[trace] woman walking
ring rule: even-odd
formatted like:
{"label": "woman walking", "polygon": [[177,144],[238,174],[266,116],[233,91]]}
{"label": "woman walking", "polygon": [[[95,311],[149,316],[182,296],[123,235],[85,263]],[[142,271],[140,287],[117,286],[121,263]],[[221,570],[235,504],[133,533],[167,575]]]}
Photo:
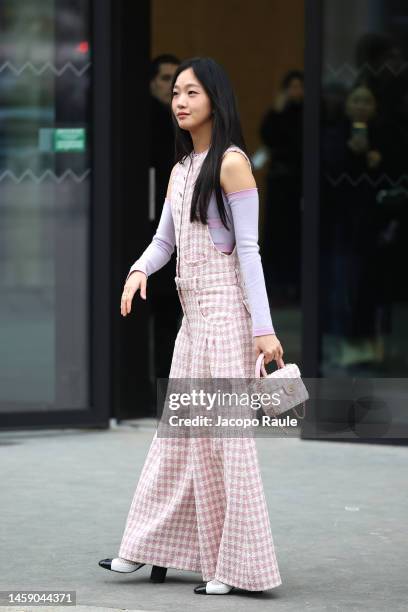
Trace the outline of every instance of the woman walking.
{"label": "woman walking", "polygon": [[[162,215],[152,242],[130,269],[123,292],[121,310],[123,317],[130,313],[132,300],[137,290],[145,300],[147,277],[166,264],[177,246],[176,285],[183,313],[181,326],[176,337],[169,378],[253,378],[256,358],[263,351],[266,364],[274,359],[281,368],[283,351],[272,324],[258,243],[259,197],[242,134],[233,90],[224,69],[212,59],[196,57],[183,62],[175,72],[172,83],[172,111],[175,130],[176,163],[171,173]],[[260,591],[280,586],[281,579],[276,558],[254,438],[250,436],[233,438],[198,437],[170,438],[158,437],[156,431],[146,458],[128,515],[118,557],[98,562],[101,566],[114,571],[131,572],[146,564],[153,565],[151,579],[163,581],[168,567],[200,572],[204,582],[195,587],[194,592],[202,594],[227,594],[235,587],[252,591]]]}

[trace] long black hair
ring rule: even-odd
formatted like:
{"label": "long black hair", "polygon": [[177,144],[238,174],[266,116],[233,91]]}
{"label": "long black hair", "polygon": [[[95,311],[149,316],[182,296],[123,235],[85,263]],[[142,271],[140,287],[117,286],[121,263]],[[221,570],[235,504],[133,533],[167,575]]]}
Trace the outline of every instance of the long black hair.
{"label": "long black hair", "polygon": [[[213,114],[213,126],[209,151],[206,155],[196,181],[192,197],[190,213],[190,221],[200,220],[203,224],[207,224],[207,212],[212,192],[215,191],[218,211],[223,224],[228,229],[226,222],[226,213],[222,196],[220,181],[220,172],[222,157],[228,147],[235,144],[248,154],[241,127],[236,98],[229,78],[223,67],[210,57],[193,57],[185,60],[177,67],[171,83],[171,92],[179,74],[190,67],[209,97]],[[184,161],[194,150],[192,138],[188,130],[183,130],[179,126],[173,112],[172,117],[175,133],[175,163]]]}

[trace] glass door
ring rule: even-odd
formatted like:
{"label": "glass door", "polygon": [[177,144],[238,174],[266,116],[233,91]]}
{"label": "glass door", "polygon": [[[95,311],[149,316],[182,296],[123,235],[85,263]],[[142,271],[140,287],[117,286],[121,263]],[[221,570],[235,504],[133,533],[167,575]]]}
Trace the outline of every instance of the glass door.
{"label": "glass door", "polygon": [[322,38],[320,146],[321,161],[320,206],[320,228],[321,280],[320,290],[322,359],[320,373],[324,376],[350,375],[378,377],[406,377],[408,373],[408,286],[404,279],[405,262],[408,257],[408,73],[408,8],[405,3],[373,0],[355,2],[346,12],[343,5],[335,0],[324,0],[322,16]]}
{"label": "glass door", "polygon": [[91,121],[92,51],[90,2],[86,0],[0,0],[0,7],[0,261],[0,422],[2,426],[64,422],[93,421],[97,417],[91,415],[91,337],[90,318],[91,296],[91,172],[93,164]]}
{"label": "glass door", "polygon": [[317,386],[339,390],[335,401],[320,401],[320,395],[310,402],[309,415],[301,437],[341,437],[367,439],[371,430],[373,441],[407,440],[408,430],[406,411],[408,363],[408,293],[404,270],[408,254],[408,27],[408,7],[405,3],[397,1],[360,0],[346,7],[335,0],[306,3],[306,59],[304,211],[303,235],[306,239],[303,252],[304,376],[323,380]]}

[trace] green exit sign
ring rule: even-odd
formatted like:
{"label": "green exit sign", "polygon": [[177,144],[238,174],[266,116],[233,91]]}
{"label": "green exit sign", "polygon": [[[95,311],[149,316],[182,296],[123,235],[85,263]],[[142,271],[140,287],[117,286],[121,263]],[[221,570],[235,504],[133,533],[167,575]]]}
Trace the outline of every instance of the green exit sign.
{"label": "green exit sign", "polygon": [[54,131],[54,152],[85,152],[86,138],[85,128],[56,128]]}

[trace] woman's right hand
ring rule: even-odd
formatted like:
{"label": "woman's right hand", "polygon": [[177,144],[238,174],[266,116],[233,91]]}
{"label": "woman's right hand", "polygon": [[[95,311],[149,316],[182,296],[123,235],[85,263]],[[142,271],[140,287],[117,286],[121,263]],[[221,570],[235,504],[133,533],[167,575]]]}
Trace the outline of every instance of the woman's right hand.
{"label": "woman's right hand", "polygon": [[140,294],[143,299],[146,300],[146,294],[147,278],[146,274],[140,271],[133,271],[128,278],[124,286],[121,301],[121,313],[124,317],[131,312],[131,307],[133,296],[140,287]]}

